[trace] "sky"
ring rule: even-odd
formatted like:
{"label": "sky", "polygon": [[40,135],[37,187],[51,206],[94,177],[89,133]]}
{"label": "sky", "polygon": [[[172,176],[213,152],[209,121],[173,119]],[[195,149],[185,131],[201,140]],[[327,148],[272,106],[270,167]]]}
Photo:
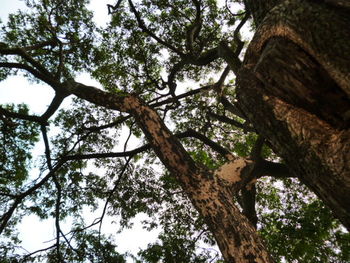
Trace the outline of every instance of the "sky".
{"label": "sky", "polygon": [[[50,103],[54,95],[54,93],[52,89],[42,84],[33,84],[28,82],[25,78],[14,76],[0,82],[0,104],[11,103],[24,103],[28,104],[32,114],[43,114]],[[27,251],[31,252],[51,245],[47,241],[52,239],[55,234],[54,219],[41,221],[35,216],[31,215],[24,218],[18,228],[20,234],[19,236],[22,242],[23,252]],[[145,248],[150,241],[156,239],[157,233],[150,233],[144,230],[138,222],[145,218],[141,215],[134,220],[135,222],[134,228],[126,230],[116,236],[116,243],[118,246],[118,252],[125,252],[129,251],[136,254],[140,247]],[[90,4],[90,9],[94,11],[95,22],[102,26],[109,20],[106,4],[114,4],[114,0],[92,0]],[[0,17],[2,22],[6,22],[8,14],[19,9],[25,8],[23,1],[17,0],[0,0]],[[106,218],[103,225],[103,231],[107,233],[115,233],[118,229],[118,225],[112,224],[113,218]],[[93,80],[87,75],[80,75],[77,80],[87,85],[99,86],[97,82]],[[39,154],[43,154],[43,146],[40,145],[34,149]],[[91,222],[101,214],[91,214],[87,213],[87,217],[91,217]],[[64,107],[69,105],[69,97],[63,105]],[[33,169],[32,173],[37,177],[37,171]]]}
{"label": "sky", "polygon": [[[9,103],[24,103],[28,104],[32,114],[40,115],[45,112],[53,97],[54,93],[52,89],[45,85],[28,83],[25,78],[14,76],[0,82],[0,104]],[[35,216],[31,215],[24,218],[19,227],[20,237],[22,241],[22,245],[25,250],[31,252],[51,245],[47,241],[54,238],[55,232],[54,219],[39,221]],[[150,233],[144,230],[138,222],[146,218],[140,214],[135,220],[134,228],[126,230],[116,236],[116,243],[118,246],[118,252],[122,253],[129,251],[136,255],[140,247],[145,248],[149,242],[156,240],[157,232]],[[107,12],[106,4],[114,4],[115,0],[92,0],[90,4],[90,10],[94,10],[94,18],[96,23],[101,26],[105,25],[110,17]],[[26,8],[22,0],[0,0],[0,18],[5,23],[8,14],[22,8]],[[118,229],[118,225],[112,224],[113,218],[106,218],[103,227],[104,233],[115,233]],[[83,73],[76,80],[88,85],[99,87],[98,83],[87,75]],[[42,144],[35,148],[36,154],[43,154],[44,148]],[[91,218],[91,222],[101,214],[89,214],[86,216]],[[70,102],[69,98],[64,101],[63,107],[68,106]],[[33,170],[32,173],[37,177],[38,171]],[[66,227],[63,221],[63,227]]]}

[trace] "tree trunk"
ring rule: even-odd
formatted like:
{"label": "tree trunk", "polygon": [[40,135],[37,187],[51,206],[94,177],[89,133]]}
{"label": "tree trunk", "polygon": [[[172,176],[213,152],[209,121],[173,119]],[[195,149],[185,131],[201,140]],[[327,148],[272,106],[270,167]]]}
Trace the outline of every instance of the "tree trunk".
{"label": "tree trunk", "polygon": [[[302,1],[286,1],[290,6],[282,5],[280,9],[275,8],[270,11],[271,5],[280,1],[269,1],[269,5],[262,1],[251,0],[250,11],[254,13],[254,7],[265,8],[270,10],[259,10],[259,14],[254,16],[258,22],[262,21],[246,55],[245,61],[238,78],[239,85],[237,92],[239,103],[247,116],[263,136],[268,139],[276,152],[283,158],[296,175],[326,202],[345,225],[349,227],[350,186],[349,173],[349,155],[350,145],[347,119],[348,95],[344,96],[349,90],[350,84],[344,80],[348,73],[343,67],[347,62],[328,63],[335,52],[322,53],[322,48],[317,49],[317,39],[313,43],[314,35],[304,41],[297,29],[288,27],[279,20],[286,18],[287,24],[293,25],[293,19],[289,19],[301,5],[301,16],[319,6],[314,3],[311,9]],[[132,114],[144,132],[149,142],[159,158],[180,183],[195,207],[205,219],[215,238],[224,257],[227,262],[273,262],[255,229],[245,216],[241,213],[234,203],[233,194],[245,184],[254,167],[254,163],[243,159],[232,160],[216,172],[210,171],[195,163],[177,139],[172,135],[156,112],[133,95],[122,96],[105,92],[75,82],[67,84],[68,92],[95,104]],[[336,37],[342,39],[350,26],[348,19],[341,15],[340,22],[349,26]],[[329,92],[341,107],[335,109],[329,101]],[[339,50],[347,51],[344,43],[339,43]],[[322,12],[329,12],[325,6],[321,5]],[[314,17],[304,19],[314,21],[316,15],[311,12]],[[343,12],[333,8],[332,12]],[[304,20],[295,22],[307,24]],[[293,10],[292,14],[283,12]],[[326,108],[319,104],[326,103]],[[323,91],[317,90],[322,86]],[[268,17],[262,18],[266,13]],[[334,26],[337,30],[339,24]]]}
{"label": "tree trunk", "polygon": [[[329,0],[327,5],[321,1],[306,1],[292,0],[286,1],[267,12],[264,19],[255,19],[259,24],[257,31],[247,51],[243,66],[238,77],[238,100],[246,115],[261,135],[268,139],[276,153],[283,158],[290,169],[332,209],[335,216],[350,230],[350,133],[349,129],[350,111],[350,12]],[[260,1],[246,1],[257,18],[263,12],[252,9]]]}

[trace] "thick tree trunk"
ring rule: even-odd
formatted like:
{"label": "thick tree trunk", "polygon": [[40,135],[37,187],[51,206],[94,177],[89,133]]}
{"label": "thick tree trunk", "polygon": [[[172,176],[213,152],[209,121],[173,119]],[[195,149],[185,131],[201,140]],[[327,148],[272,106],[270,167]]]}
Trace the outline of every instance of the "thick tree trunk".
{"label": "thick tree trunk", "polygon": [[[348,228],[349,224],[349,202],[347,198],[350,194],[349,163],[349,132],[346,121],[348,97],[343,102],[343,95],[349,91],[350,84],[342,79],[349,73],[342,68],[343,60],[336,65],[326,62],[335,54],[331,52],[317,57],[319,49],[315,50],[315,43],[298,42],[300,38],[293,28],[285,27],[278,19],[285,18],[284,7],[271,16],[271,21],[262,18],[264,14],[271,15],[271,10],[262,10],[255,16],[257,21],[262,23],[245,59],[245,63],[238,78],[239,86],[237,92],[239,101],[247,116],[264,137],[268,139],[276,152],[283,157],[294,173],[324,200]],[[164,124],[156,112],[133,95],[122,96],[108,93],[73,82],[67,83],[68,92],[95,104],[132,114],[135,118],[161,161],[178,180],[194,205],[206,221],[217,241],[226,262],[272,262],[272,261],[254,227],[235,205],[232,196],[244,184],[254,168],[254,163],[241,159],[233,160],[216,172],[210,171],[196,164]],[[329,102],[324,110],[314,96],[320,96],[324,101],[326,92],[330,92],[342,106],[336,110]],[[271,5],[250,1],[262,9],[265,5],[270,9],[273,3],[280,1],[268,1]],[[294,4],[290,10],[303,3],[297,0],[285,2]],[[284,61],[284,56],[287,49],[293,55]],[[325,92],[317,91],[320,84],[324,85]],[[278,56],[271,55],[275,49]],[[348,25],[347,19],[340,21]],[[252,3],[250,12],[254,12]],[[296,68],[300,71],[295,76]],[[285,51],[280,45],[286,46]],[[284,74],[278,74],[281,69]],[[279,39],[282,35],[286,39]]]}
{"label": "thick tree trunk", "polygon": [[293,172],[331,208],[337,218],[350,230],[350,132],[349,128],[350,98],[350,13],[338,6],[328,5],[321,2],[292,0],[284,2],[270,11],[262,21],[247,51],[243,67],[238,78],[238,99],[247,116],[261,134],[268,139],[278,155],[282,157]]}

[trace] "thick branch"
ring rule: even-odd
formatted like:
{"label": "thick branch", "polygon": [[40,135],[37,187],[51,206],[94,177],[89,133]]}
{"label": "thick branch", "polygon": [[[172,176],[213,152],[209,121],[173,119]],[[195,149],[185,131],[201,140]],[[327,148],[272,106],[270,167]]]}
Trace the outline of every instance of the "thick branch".
{"label": "thick branch", "polygon": [[42,74],[52,78],[53,77],[51,73],[40,63],[34,59],[22,48],[6,48],[4,49],[0,49],[0,54],[5,55],[18,55],[28,62]]}
{"label": "thick branch", "polygon": [[228,64],[233,72],[237,75],[241,67],[242,63],[238,56],[225,41],[221,41],[218,48],[218,52],[219,56],[223,58]]}
{"label": "thick branch", "polygon": [[273,162],[265,160],[262,160],[260,165],[259,167],[261,176],[270,176],[276,178],[288,178],[297,177],[295,174],[291,173],[287,166],[284,164]]}
{"label": "thick branch", "polygon": [[56,94],[53,99],[51,103],[44,114],[40,118],[46,121],[55,113],[62,103],[65,98],[66,98],[66,94],[57,93],[56,91]]}
{"label": "thick branch", "polygon": [[[135,96],[128,94],[122,96],[101,91],[101,90],[72,81],[66,83],[69,91],[83,99],[104,107],[130,113],[135,119],[140,128],[142,129],[147,139],[158,157],[166,167],[182,186],[184,190],[200,213],[203,215],[207,223],[211,228],[222,252],[226,260],[230,262],[238,258],[243,261],[249,255],[253,255],[262,262],[271,262],[270,258],[261,241],[253,228],[232,201],[232,191],[229,186],[231,186],[233,181],[226,186],[225,179],[218,179],[226,176],[228,171],[237,173],[234,182],[238,189],[241,184],[245,184],[249,178],[245,178],[245,172],[246,168],[250,169],[251,166],[249,161],[239,160],[214,174],[208,169],[201,165],[197,165],[178,140],[169,130],[164,123],[155,110],[150,107],[141,100]],[[243,244],[250,244],[248,248]]]}
{"label": "thick branch", "polygon": [[55,89],[57,89],[57,87],[59,84],[56,80],[41,72],[28,65],[20,63],[10,62],[1,62],[0,65],[0,67],[10,68],[13,69],[13,68],[18,69],[22,69],[27,71],[35,77],[41,80],[49,85]]}
{"label": "thick branch", "polygon": [[242,205],[242,212],[256,229],[257,226],[258,219],[255,207],[256,201],[256,188],[255,184],[251,184],[248,188],[244,187],[241,189],[240,202],[241,207]]}
{"label": "thick branch", "polygon": [[5,109],[0,106],[0,114],[7,117],[12,118],[14,118],[28,121],[35,122],[41,124],[46,124],[41,117],[33,115],[27,115],[14,112],[9,111]]}

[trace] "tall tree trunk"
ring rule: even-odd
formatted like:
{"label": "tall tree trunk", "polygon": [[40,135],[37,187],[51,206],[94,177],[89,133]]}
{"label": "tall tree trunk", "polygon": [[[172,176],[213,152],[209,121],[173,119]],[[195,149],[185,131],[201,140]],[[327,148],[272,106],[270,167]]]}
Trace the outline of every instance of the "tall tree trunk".
{"label": "tall tree trunk", "polygon": [[[300,33],[296,34],[295,22],[308,24],[304,21],[290,19],[297,7],[306,5],[299,15],[312,11],[320,6],[314,3],[312,7],[307,9],[306,1],[286,1],[290,6],[282,4],[280,9],[270,7],[280,1],[262,1],[250,0],[246,3],[252,2],[249,10],[254,13],[254,6],[261,9],[254,16],[257,22],[261,22],[256,35],[246,55],[245,61],[238,78],[239,87],[237,91],[239,101],[247,116],[264,137],[268,139],[276,152],[282,157],[298,177],[319,195],[333,210],[345,225],[349,227],[349,200],[345,197],[350,196],[349,163],[349,131],[346,121],[348,97],[343,98],[350,85],[344,78],[348,73],[342,69],[344,61],[335,65],[328,63],[333,51],[321,54],[322,49],[315,49],[318,40],[313,41],[313,35],[305,42]],[[216,172],[204,168],[195,163],[177,139],[172,135],[156,112],[133,95],[122,96],[105,92],[74,82],[68,84],[68,92],[95,104],[132,114],[136,119],[159,158],[180,183],[194,205],[206,221],[217,241],[226,262],[273,262],[255,229],[245,216],[243,216],[233,201],[233,194],[245,184],[254,168],[254,163],[243,159],[232,160]],[[326,91],[334,96],[338,103],[342,105],[339,109],[333,110],[332,104],[328,103],[325,111],[314,96],[321,96],[324,101],[327,97]],[[350,27],[348,19],[341,15],[340,22]],[[338,37],[342,39],[347,32],[345,28]],[[322,12],[329,12],[326,6],[321,5]],[[324,86],[325,91],[319,92],[318,86]],[[341,42],[339,50],[347,50]],[[295,26],[292,28],[284,25],[287,23]],[[332,12],[343,12],[333,8]],[[310,18],[313,22],[316,15]],[[339,24],[333,27],[338,29]],[[286,18],[284,22],[280,20]]]}
{"label": "tall tree trunk", "polygon": [[[282,157],[293,172],[331,208],[337,218],[350,230],[350,132],[349,128],[350,114],[350,12],[342,5],[342,1],[320,1],[306,1],[296,0],[284,1],[270,10],[255,10],[265,0],[247,0],[246,4],[250,9],[258,26],[257,31],[247,51],[243,66],[238,77],[238,100],[247,116],[261,134],[268,139],[277,154]],[[266,14],[263,20],[260,14]]]}

